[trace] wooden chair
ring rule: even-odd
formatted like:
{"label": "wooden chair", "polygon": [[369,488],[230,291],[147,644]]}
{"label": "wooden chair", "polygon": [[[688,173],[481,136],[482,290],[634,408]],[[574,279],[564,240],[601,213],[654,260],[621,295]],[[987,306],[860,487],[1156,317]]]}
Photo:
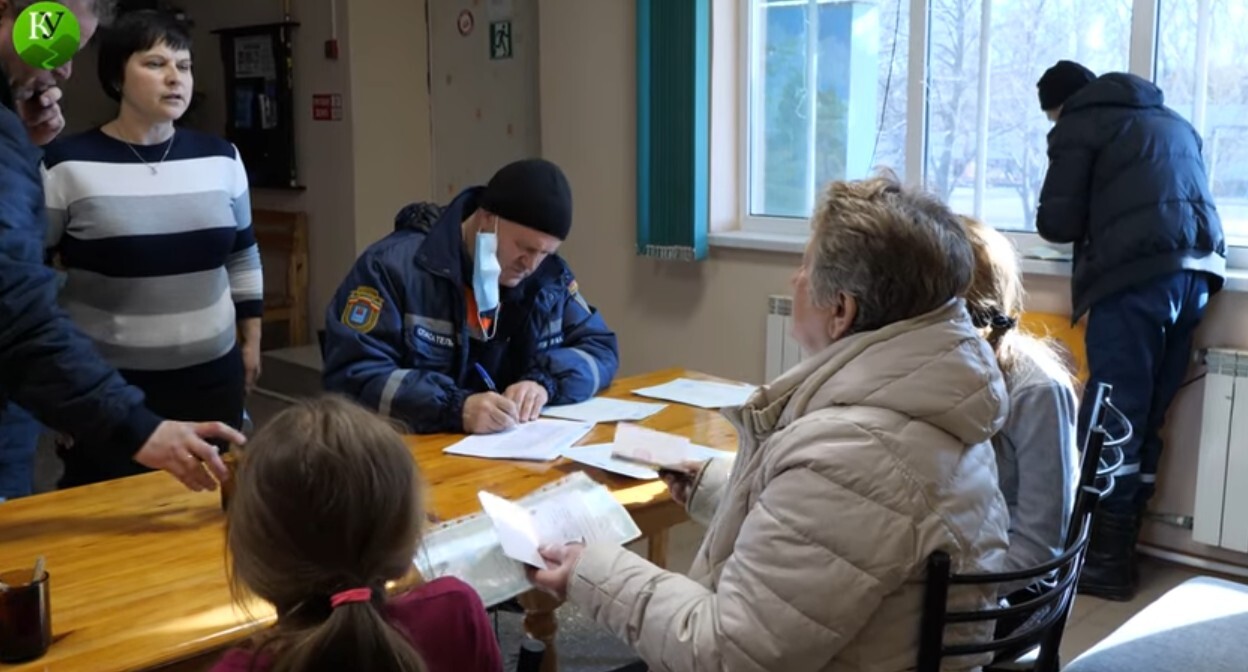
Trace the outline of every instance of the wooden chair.
{"label": "wooden chair", "polygon": [[1039,338],[1054,340],[1067,350],[1077,379],[1081,385],[1086,385],[1089,379],[1085,342],[1086,320],[1072,326],[1068,315],[1036,312],[1024,312],[1020,319],[1019,328],[1024,331]]}
{"label": "wooden chair", "polygon": [[[1129,428],[1126,436],[1110,439],[1104,423],[1111,412],[1124,424],[1126,418],[1111,405],[1111,385],[1100,383],[1098,388],[1090,426],[1083,451],[1077,497],[1068,526],[1064,553],[1052,561],[1021,571],[981,574],[951,574],[951,558],[944,552],[934,553],[928,561],[927,582],[921,621],[917,672],[938,672],[943,658],[991,653],[995,660],[983,670],[1033,670],[1037,672],[1056,672],[1060,669],[1059,650],[1063,631],[1075,597],[1077,584],[1088,542],[1093,512],[1099,499],[1113,487],[1111,472],[1121,465],[1121,450],[1115,463],[1106,464],[1102,458],[1103,448],[1118,446],[1130,438]],[[1021,604],[968,611],[947,611],[949,586],[997,584],[1019,581],[1035,582],[1055,574],[1055,584],[1050,590]],[[984,642],[957,644],[945,644],[945,627],[953,623],[981,623],[1016,617],[1027,618],[1023,625],[1005,636]],[[1098,478],[1108,482],[1106,486],[1098,486]]]}
{"label": "wooden chair", "polygon": [[266,273],[263,323],[285,323],[288,334],[288,346],[302,346],[307,342],[308,296],[308,229],[306,213],[257,209],[253,211],[253,227],[265,268],[284,273],[285,282],[274,288],[270,280],[279,273]]}

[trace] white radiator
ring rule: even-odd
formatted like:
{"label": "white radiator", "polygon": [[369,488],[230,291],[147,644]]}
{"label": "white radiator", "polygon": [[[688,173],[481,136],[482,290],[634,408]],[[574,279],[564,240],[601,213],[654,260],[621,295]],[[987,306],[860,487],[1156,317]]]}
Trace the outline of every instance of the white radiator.
{"label": "white radiator", "polygon": [[1248,553],[1248,352],[1211,349],[1205,355],[1207,371],[1203,406],[1193,525],[1193,538],[1196,542]]}
{"label": "white radiator", "polygon": [[768,383],[801,361],[806,355],[792,335],[792,298],[787,296],[774,295],[769,297],[766,328],[765,374]]}

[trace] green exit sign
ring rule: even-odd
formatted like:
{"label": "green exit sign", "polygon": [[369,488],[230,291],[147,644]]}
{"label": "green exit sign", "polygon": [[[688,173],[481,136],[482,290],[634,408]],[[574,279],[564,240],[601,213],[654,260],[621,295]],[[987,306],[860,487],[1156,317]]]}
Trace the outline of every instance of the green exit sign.
{"label": "green exit sign", "polygon": [[489,23],[490,43],[490,56],[491,60],[508,59],[513,58],[512,26],[511,21],[498,21]]}

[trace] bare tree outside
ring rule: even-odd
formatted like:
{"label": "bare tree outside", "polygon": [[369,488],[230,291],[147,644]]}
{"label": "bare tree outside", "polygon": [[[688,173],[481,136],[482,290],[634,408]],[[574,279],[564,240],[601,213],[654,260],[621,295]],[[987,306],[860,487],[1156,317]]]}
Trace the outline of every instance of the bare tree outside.
{"label": "bare tree outside", "polygon": [[[982,0],[929,0],[929,46],[926,94],[927,131],[924,163],[926,186],[962,212],[973,212],[977,171],[986,171],[982,218],[999,229],[1034,232],[1038,196],[1048,165],[1046,137],[1052,126],[1039,108],[1035,83],[1046,69],[1062,58],[1081,62],[1099,74],[1128,69],[1134,0],[991,0],[988,83],[988,153],[983,166],[977,165],[977,148]],[[1216,199],[1230,237],[1248,243],[1248,62],[1238,44],[1248,32],[1248,0],[1159,0],[1156,80],[1173,109],[1198,123]],[[816,182],[845,177],[846,167],[837,150],[847,139],[843,118],[856,102],[819,85],[815,93],[817,122],[812,126],[805,114],[811,108],[806,90],[809,45],[799,17],[813,4],[826,11],[827,0],[753,0],[766,16],[774,16],[760,65],[766,68],[765,113],[765,211],[756,214],[803,217],[809,213],[802,186],[808,178],[803,152],[812,140],[817,149]],[[871,7],[878,30],[879,56],[874,119],[870,127],[853,126],[848,133],[873,133],[871,164],[905,173],[910,0],[864,0],[855,4]],[[1200,65],[1198,25],[1202,3],[1208,7],[1210,32],[1206,50],[1207,96],[1197,96]],[[817,41],[824,62],[813,67],[835,67],[826,50],[832,38],[821,34]]]}

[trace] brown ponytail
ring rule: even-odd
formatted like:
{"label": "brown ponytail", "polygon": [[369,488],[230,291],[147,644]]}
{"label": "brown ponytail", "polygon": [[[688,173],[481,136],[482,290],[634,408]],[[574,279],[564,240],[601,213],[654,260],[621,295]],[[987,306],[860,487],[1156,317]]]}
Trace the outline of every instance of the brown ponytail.
{"label": "brown ponytail", "polygon": [[367,603],[343,604],[333,609],[326,620],[306,631],[298,645],[291,648],[274,663],[273,672],[327,672],[343,670],[377,670],[401,672],[425,672],[425,666],[406,638],[385,619],[378,605]]}
{"label": "brown ponytail", "polygon": [[[295,404],[275,417],[250,441],[240,465],[227,519],[227,551],[231,587],[240,605],[250,593],[274,605],[278,616],[276,627],[260,636],[254,661],[264,655],[273,656],[273,672],[311,672],[347,670],[390,672],[424,672],[425,665],[404,634],[391,625],[384,615],[386,582],[400,578],[409,571],[424,517],[417,469],[401,436],[381,418],[343,398],[328,396]],[[343,590],[370,588],[371,599],[332,606],[331,598]]]}
{"label": "brown ponytail", "polygon": [[1023,310],[1024,292],[1016,251],[1009,239],[994,229],[970,217],[960,216],[961,220],[971,243],[975,261],[971,284],[966,293],[965,300],[974,325],[981,330],[997,356],[998,364],[1008,381],[1017,373],[1020,360],[1025,356],[1046,365],[1046,370],[1063,373],[1067,376],[1067,382],[1073,383],[1072,367],[1068,358],[1062,356],[1053,344],[1022,332],[1017,326]]}

